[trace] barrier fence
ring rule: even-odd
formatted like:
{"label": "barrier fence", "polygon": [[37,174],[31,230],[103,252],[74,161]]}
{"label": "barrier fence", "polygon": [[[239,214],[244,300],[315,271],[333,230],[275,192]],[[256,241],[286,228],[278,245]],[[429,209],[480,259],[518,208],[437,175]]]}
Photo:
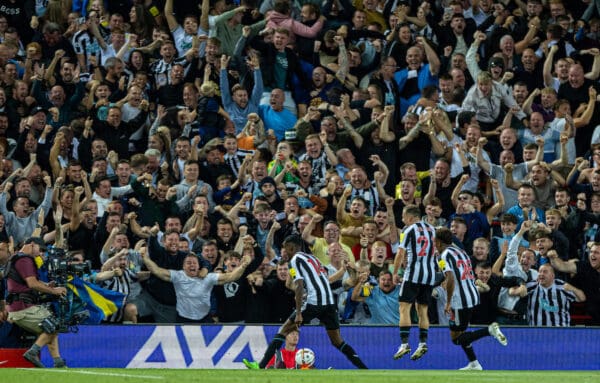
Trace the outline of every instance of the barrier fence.
{"label": "barrier fence", "polygon": [[[259,360],[278,327],[274,326],[197,325],[139,325],[135,326],[81,326],[78,334],[62,334],[60,338],[61,351],[70,367],[147,368],[243,368],[242,358]],[[508,370],[600,370],[600,328],[538,328],[514,327],[502,329],[508,338],[508,347],[503,347],[493,337],[485,338],[473,344],[478,358],[485,369]],[[460,347],[451,343],[448,329],[444,327],[432,327],[429,332],[429,353],[416,363],[406,358],[396,361],[391,358],[399,344],[399,331],[397,327],[360,327],[348,326],[341,329],[343,337],[351,344],[368,366],[373,369],[457,369],[467,364],[467,359]],[[324,328],[316,326],[304,326],[301,331],[299,347],[308,347],[315,351],[317,368],[349,369],[354,367],[330,344]],[[418,329],[412,328],[410,342],[415,349],[418,342]],[[52,365],[49,355],[44,351],[42,359],[47,365]]]}

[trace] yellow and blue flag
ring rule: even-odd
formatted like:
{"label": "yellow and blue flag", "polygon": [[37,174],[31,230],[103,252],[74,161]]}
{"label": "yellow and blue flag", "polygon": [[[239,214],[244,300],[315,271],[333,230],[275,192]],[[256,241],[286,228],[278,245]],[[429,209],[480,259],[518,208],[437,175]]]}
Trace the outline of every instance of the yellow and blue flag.
{"label": "yellow and blue flag", "polygon": [[103,320],[115,313],[125,305],[126,294],[105,289],[76,277],[74,277],[67,285],[72,292],[74,296],[78,297],[83,305],[85,310],[88,310],[90,315],[84,324],[99,324]]}

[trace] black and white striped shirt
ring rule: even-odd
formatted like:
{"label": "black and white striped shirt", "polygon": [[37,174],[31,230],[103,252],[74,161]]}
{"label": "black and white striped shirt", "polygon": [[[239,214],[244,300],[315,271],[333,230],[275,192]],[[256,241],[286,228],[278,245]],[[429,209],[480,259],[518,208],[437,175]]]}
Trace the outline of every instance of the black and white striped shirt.
{"label": "black and white striped shirt", "polygon": [[169,63],[165,62],[163,59],[156,61],[150,65],[149,70],[154,79],[155,85],[157,89],[163,86],[171,84],[171,72],[173,65],[178,64],[184,66],[184,74],[187,74],[189,67],[190,62],[184,57],[179,57]]}
{"label": "black and white striped shirt", "polygon": [[367,210],[366,215],[373,216],[381,204],[380,198],[375,182],[373,180],[368,188],[358,189],[353,187],[351,196],[347,200],[346,208],[347,212],[350,208],[352,201],[355,197],[359,196],[364,199],[367,203]]}
{"label": "black and white striped shirt", "polygon": [[[123,275],[119,277],[116,276],[110,279],[104,281],[102,287],[108,290],[119,292],[125,294],[127,300],[132,290],[132,284],[138,281],[137,275],[132,271],[128,269],[123,269]],[[123,319],[125,304],[123,304],[123,307],[117,311],[117,312],[106,318],[106,321],[112,323],[121,322]]]}
{"label": "black and white striped shirt", "polygon": [[325,180],[327,171],[331,166],[325,150],[322,150],[320,156],[317,158],[313,158],[309,156],[305,153],[300,156],[298,162],[302,161],[307,160],[312,164],[312,176],[314,181],[325,185]]}
{"label": "black and white striped shirt", "polygon": [[564,289],[565,282],[557,278],[550,287],[546,288],[535,281],[527,283],[528,301],[528,321],[531,326],[542,326],[559,327],[570,326],[570,303],[576,300],[576,295],[572,292]]}
{"label": "black and white striped shirt", "polygon": [[238,149],[234,154],[226,153],[224,156],[224,162],[231,168],[233,173],[235,177],[238,177],[239,170],[244,159],[248,155],[254,154],[254,150],[248,150]]}
{"label": "black and white striped shirt", "polygon": [[404,279],[417,284],[430,285],[434,285],[435,281],[436,266],[435,249],[435,228],[430,224],[423,222],[418,222],[404,229],[400,245],[401,248],[405,249],[406,253],[407,266],[404,275]]}
{"label": "black and white striped shirt", "polygon": [[440,259],[444,261],[439,265],[443,267],[443,272],[451,271],[454,278],[454,290],[451,303],[452,309],[463,309],[475,307],[480,303],[480,296],[475,284],[475,279],[471,262],[469,257],[466,252],[459,248],[454,246],[450,246],[442,252]]}
{"label": "black and white striped shirt", "polygon": [[307,292],[306,303],[312,305],[322,306],[335,304],[334,298],[330,286],[328,279],[328,273],[317,258],[311,254],[299,252],[294,255],[290,262],[291,271],[295,281],[304,279],[306,294]]}

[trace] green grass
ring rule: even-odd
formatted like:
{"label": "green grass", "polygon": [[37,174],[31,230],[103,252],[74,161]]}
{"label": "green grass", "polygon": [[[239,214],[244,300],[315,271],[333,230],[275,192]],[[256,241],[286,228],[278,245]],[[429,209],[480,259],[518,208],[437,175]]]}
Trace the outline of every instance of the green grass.
{"label": "green grass", "polygon": [[194,370],[134,369],[67,369],[63,370],[47,369],[1,369],[2,382],[68,383],[73,382],[98,383],[118,383],[122,382],[135,383],[185,383],[190,382],[213,383],[228,383],[232,382],[247,383],[338,383],[361,383],[365,382],[378,383],[409,383],[416,382],[439,383],[530,383],[534,382],[547,383],[600,383],[600,372],[590,371],[483,371],[479,372],[439,370],[372,370],[368,371],[350,370],[310,370],[306,371],[292,370],[216,370],[212,369]]}

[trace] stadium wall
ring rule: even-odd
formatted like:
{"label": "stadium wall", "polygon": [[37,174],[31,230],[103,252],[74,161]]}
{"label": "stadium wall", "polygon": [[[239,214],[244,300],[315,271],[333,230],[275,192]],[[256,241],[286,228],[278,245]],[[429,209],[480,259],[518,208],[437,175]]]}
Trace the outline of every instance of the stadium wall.
{"label": "stadium wall", "polygon": [[[61,353],[71,367],[146,368],[243,368],[242,358],[259,360],[278,327],[274,326],[226,326],[216,325],[200,326],[139,325],[135,326],[81,326],[78,334],[63,334],[60,338]],[[485,369],[502,370],[600,370],[600,328],[514,328],[503,329],[508,339],[508,346],[504,347],[491,337],[482,339],[474,344],[478,359]],[[342,334],[347,342],[352,345],[368,366],[373,369],[457,369],[467,364],[467,359],[460,347],[451,343],[448,329],[444,327],[431,328],[429,332],[429,352],[424,358],[416,362],[405,359],[395,361],[391,358],[399,344],[399,332],[397,327],[350,327],[342,327]],[[308,347],[315,351],[317,368],[349,369],[354,367],[330,344],[324,329],[316,326],[302,327],[299,347]],[[414,327],[409,341],[415,348],[418,342],[418,331]],[[48,353],[44,351],[43,362],[52,366]]]}

